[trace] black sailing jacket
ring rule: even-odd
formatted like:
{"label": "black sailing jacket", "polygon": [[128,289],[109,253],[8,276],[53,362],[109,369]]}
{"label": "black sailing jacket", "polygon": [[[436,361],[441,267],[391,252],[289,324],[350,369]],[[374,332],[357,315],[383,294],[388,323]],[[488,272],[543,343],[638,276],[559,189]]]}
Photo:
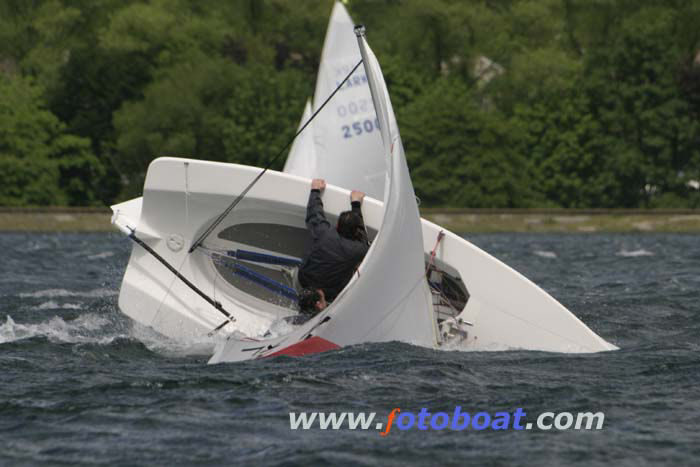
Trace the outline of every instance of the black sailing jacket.
{"label": "black sailing jacket", "polygon": [[[306,253],[299,271],[299,280],[302,286],[323,289],[327,301],[332,301],[340,292],[350,280],[358,265],[363,259],[369,248],[363,231],[363,241],[347,239],[339,235],[336,229],[326,220],[323,210],[323,205],[319,190],[311,190],[307,207],[306,226],[311,238],[311,248]],[[352,211],[362,216],[361,209],[361,202],[352,202]]]}

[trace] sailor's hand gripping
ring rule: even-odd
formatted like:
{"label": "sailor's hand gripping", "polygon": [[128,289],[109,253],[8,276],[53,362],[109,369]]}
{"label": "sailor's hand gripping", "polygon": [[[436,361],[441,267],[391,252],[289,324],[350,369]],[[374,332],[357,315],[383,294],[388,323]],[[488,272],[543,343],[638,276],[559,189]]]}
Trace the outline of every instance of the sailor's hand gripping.
{"label": "sailor's hand gripping", "polygon": [[352,202],[353,202],[357,201],[362,202],[364,197],[365,197],[365,193],[361,191],[356,190],[352,190],[350,195],[351,201]]}

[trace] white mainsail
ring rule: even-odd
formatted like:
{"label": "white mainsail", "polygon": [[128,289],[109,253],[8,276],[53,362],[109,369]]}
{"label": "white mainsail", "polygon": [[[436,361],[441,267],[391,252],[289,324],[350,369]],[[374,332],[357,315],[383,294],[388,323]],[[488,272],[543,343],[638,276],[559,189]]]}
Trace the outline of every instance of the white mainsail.
{"label": "white mainsail", "polygon": [[[363,67],[359,67],[346,83],[295,141],[288,156],[285,172],[309,178],[324,178],[327,182],[349,189],[357,189],[376,199],[383,199],[387,167],[382,156],[382,144],[379,132],[379,121],[376,115]],[[361,59],[353,29],[354,25],[346,9],[340,2],[336,2],[333,8],[323,47],[313,102],[313,112],[317,110]],[[313,141],[313,151],[309,149],[308,141]],[[312,163],[299,162],[311,159]]]}

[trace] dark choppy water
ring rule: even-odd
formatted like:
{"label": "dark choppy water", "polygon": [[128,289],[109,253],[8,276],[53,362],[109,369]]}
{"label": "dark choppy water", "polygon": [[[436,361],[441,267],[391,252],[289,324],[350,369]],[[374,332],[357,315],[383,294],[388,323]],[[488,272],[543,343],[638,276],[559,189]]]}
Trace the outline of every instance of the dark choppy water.
{"label": "dark choppy water", "polygon": [[[208,348],[173,344],[122,317],[116,307],[118,287],[131,245],[118,235],[65,235],[1,234],[0,245],[0,464],[160,464],[373,464],[590,465],[693,465],[700,455],[700,275],[700,237],[680,235],[480,235],[471,239],[544,287],[603,337],[621,347],[621,351],[592,355],[569,355],[517,351],[486,353],[438,352],[401,344],[366,345],[302,359],[283,358],[237,364],[206,366]],[[384,439],[375,431],[290,431],[289,411],[375,411],[383,418],[394,407],[451,411],[456,404],[469,411],[513,411],[520,406],[530,414],[548,411],[603,411],[607,417],[602,431],[393,431]]]}

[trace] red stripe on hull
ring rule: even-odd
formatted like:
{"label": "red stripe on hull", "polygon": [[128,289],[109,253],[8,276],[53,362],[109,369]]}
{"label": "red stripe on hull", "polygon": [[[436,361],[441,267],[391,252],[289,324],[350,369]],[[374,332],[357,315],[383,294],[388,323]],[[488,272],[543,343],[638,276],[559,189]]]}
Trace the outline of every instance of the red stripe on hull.
{"label": "red stripe on hull", "polygon": [[269,355],[268,357],[283,355],[290,356],[303,356],[338,349],[341,347],[332,342],[316,336],[313,336]]}

